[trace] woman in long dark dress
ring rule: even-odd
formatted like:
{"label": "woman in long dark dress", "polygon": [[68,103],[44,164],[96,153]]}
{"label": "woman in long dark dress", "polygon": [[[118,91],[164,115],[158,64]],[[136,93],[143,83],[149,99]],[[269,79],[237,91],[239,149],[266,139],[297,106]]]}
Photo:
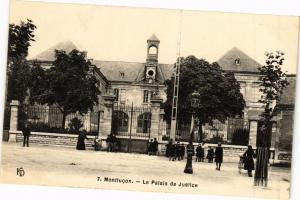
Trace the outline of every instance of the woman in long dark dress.
{"label": "woman in long dark dress", "polygon": [[251,177],[252,177],[252,170],[254,170],[254,159],[256,156],[253,150],[251,145],[249,145],[247,151],[243,154],[244,160],[245,158],[244,163],[244,169],[248,171],[248,176]]}
{"label": "woman in long dark dress", "polygon": [[218,146],[216,147],[215,154],[216,170],[220,170],[221,165],[223,161],[223,148],[221,147],[221,143],[218,143]]}
{"label": "woman in long dark dress", "polygon": [[88,139],[86,135],[87,134],[83,132],[79,132],[79,133],[76,149],[79,150],[83,150],[87,149],[85,147],[85,139]]}

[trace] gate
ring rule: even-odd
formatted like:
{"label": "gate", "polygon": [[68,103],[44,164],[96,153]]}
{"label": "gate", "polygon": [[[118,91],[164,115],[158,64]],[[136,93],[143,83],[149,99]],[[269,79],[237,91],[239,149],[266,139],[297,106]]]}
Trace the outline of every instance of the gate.
{"label": "gate", "polygon": [[150,137],[151,121],[152,116],[150,107],[141,107],[122,105],[114,105],[113,109],[112,126],[112,133],[118,137],[119,141],[119,150],[126,152],[140,152],[147,153],[147,147],[148,141]]}

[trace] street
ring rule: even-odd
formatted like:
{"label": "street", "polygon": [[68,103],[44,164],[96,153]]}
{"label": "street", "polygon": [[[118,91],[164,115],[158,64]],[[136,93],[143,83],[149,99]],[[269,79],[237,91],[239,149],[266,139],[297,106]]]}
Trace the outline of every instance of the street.
{"label": "street", "polygon": [[[238,196],[262,198],[288,199],[290,184],[290,169],[274,167],[270,167],[269,176],[269,182],[267,188],[253,186],[253,178],[247,177],[247,172],[243,170],[241,174],[238,172],[237,163],[223,163],[220,171],[216,171],[214,163],[193,163],[194,174],[187,174],[183,173],[186,161],[170,161],[165,157],[150,156],[141,154],[113,153],[85,150],[87,151],[80,151],[68,148],[48,146],[50,147],[33,145],[30,147],[21,147],[21,143],[2,143],[2,174],[0,178],[0,183],[11,183],[56,186],[80,187],[91,188],[118,189],[126,190],[139,191],[171,192],[197,194]],[[23,168],[24,172],[24,176],[17,175],[17,169]]]}

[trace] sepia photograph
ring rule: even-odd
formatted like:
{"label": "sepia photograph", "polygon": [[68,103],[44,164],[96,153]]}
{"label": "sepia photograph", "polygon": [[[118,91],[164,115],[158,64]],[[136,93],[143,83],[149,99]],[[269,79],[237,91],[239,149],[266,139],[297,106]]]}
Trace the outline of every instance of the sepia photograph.
{"label": "sepia photograph", "polygon": [[299,17],[285,15],[253,14],[173,9],[147,8],[10,0],[5,95],[1,149],[0,184],[14,184],[166,193],[273,199],[289,199],[291,189],[295,106],[299,27]]}

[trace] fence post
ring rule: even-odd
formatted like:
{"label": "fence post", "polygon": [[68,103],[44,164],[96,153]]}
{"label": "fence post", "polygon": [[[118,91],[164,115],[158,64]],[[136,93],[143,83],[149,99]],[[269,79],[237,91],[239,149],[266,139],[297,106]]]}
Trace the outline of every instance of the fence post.
{"label": "fence post", "polygon": [[113,104],[115,97],[115,96],[111,94],[108,94],[103,96],[104,104],[103,117],[101,117],[99,135],[99,137],[103,143],[102,142],[102,147],[107,148],[106,140],[108,135],[111,134],[112,125],[113,111]]}
{"label": "fence post", "polygon": [[253,146],[254,148],[256,145],[257,136],[258,120],[254,120],[252,119],[250,120],[249,121],[250,126],[249,135],[249,145]]}
{"label": "fence post", "polygon": [[18,100],[12,100],[10,104],[11,109],[10,110],[10,120],[9,137],[9,142],[16,142],[16,136],[18,129],[18,112],[19,106],[20,104]]}
{"label": "fence post", "polygon": [[162,102],[162,99],[158,99],[154,98],[156,99],[151,99],[151,114],[152,112],[151,121],[150,138],[155,138],[159,139],[159,130],[160,112],[160,106]]}

